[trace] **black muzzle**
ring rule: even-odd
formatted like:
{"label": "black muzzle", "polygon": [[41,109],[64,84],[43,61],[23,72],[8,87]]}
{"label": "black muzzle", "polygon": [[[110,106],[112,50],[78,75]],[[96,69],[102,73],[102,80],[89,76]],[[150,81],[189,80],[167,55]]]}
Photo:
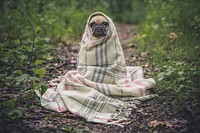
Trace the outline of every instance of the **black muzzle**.
{"label": "black muzzle", "polygon": [[102,24],[99,24],[95,25],[92,29],[92,35],[96,37],[101,37],[106,36],[106,29]]}

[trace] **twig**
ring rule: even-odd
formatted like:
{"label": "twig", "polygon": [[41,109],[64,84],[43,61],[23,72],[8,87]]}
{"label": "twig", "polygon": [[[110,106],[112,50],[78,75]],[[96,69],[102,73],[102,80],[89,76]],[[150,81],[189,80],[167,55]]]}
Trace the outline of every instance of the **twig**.
{"label": "twig", "polygon": [[67,65],[67,61],[64,61],[62,64],[54,68],[57,69],[65,65]]}
{"label": "twig", "polygon": [[28,20],[30,23],[32,30],[32,46],[31,53],[31,57],[30,61],[28,65],[28,72],[30,69],[30,67],[35,57],[35,31],[34,26],[30,18],[26,13],[26,12],[19,7],[16,8],[20,11],[21,11]]}
{"label": "twig", "polygon": [[65,65],[68,65],[68,60],[66,60],[62,59],[59,55],[55,55],[59,58],[59,61],[60,59],[63,63],[56,67],[52,68],[47,68],[47,70],[57,69]]}
{"label": "twig", "polygon": [[47,70],[52,70],[57,69],[67,64],[67,61],[64,61],[62,64],[56,67],[51,68],[47,68]]}

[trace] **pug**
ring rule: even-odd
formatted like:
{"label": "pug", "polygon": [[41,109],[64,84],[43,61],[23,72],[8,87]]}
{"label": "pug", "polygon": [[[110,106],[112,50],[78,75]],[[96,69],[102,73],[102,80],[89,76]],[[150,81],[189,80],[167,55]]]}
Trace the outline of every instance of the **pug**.
{"label": "pug", "polygon": [[108,30],[109,26],[109,21],[108,23],[107,17],[106,19],[103,15],[99,14],[94,15],[92,18],[91,18],[89,22],[89,26],[92,32],[92,36],[93,36],[99,39],[99,38],[104,37],[107,35]]}

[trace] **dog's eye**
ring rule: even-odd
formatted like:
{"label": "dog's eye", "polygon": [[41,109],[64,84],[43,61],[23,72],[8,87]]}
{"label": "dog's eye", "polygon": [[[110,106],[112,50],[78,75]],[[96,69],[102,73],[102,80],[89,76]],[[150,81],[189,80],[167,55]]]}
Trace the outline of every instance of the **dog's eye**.
{"label": "dog's eye", "polygon": [[103,22],[102,24],[107,27],[109,25],[108,22]]}
{"label": "dog's eye", "polygon": [[92,28],[95,24],[95,22],[93,22],[88,25]]}

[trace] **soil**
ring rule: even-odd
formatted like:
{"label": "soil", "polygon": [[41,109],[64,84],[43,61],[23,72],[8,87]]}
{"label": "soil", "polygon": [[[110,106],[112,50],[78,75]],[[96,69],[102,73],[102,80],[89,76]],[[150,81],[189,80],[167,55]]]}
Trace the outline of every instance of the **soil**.
{"label": "soil", "polygon": [[[88,122],[84,119],[74,115],[69,112],[59,113],[48,110],[40,106],[40,102],[38,98],[35,98],[35,100],[29,100],[25,97],[29,91],[22,93],[17,88],[13,89],[7,89],[1,90],[2,93],[0,95],[6,97],[17,97],[17,103],[19,108],[23,113],[23,118],[16,120],[10,121],[1,116],[4,109],[1,109],[0,120],[0,132],[5,133],[15,133],[38,132],[55,132],[59,133],[66,132],[104,132],[110,132],[116,133],[118,132],[137,133],[193,133],[198,132],[199,127],[199,123],[194,118],[193,114],[191,110],[187,109],[180,111],[175,110],[169,99],[168,99],[166,94],[159,94],[159,96],[151,100],[143,102],[142,104],[138,105],[138,109],[132,111],[130,118],[132,120],[123,127],[118,126],[114,125],[109,125],[93,123]],[[118,34],[123,47],[124,51],[126,57],[127,65],[136,66],[142,66],[144,70],[145,77],[152,77],[154,72],[159,72],[160,70],[157,66],[152,66],[146,59],[150,56],[146,51],[140,52],[136,51],[138,46],[133,45],[130,47],[125,46],[129,41],[132,38],[136,35],[135,29],[132,25],[118,24],[117,27]],[[47,68],[55,67],[58,69],[46,69],[48,70],[46,75],[43,79],[44,82],[48,83],[48,81],[60,75],[62,75],[68,71],[76,68],[76,59],[79,49],[78,43],[76,42],[72,45],[64,42],[59,44],[52,54],[56,61],[46,64]],[[152,88],[151,93],[156,93]]]}

